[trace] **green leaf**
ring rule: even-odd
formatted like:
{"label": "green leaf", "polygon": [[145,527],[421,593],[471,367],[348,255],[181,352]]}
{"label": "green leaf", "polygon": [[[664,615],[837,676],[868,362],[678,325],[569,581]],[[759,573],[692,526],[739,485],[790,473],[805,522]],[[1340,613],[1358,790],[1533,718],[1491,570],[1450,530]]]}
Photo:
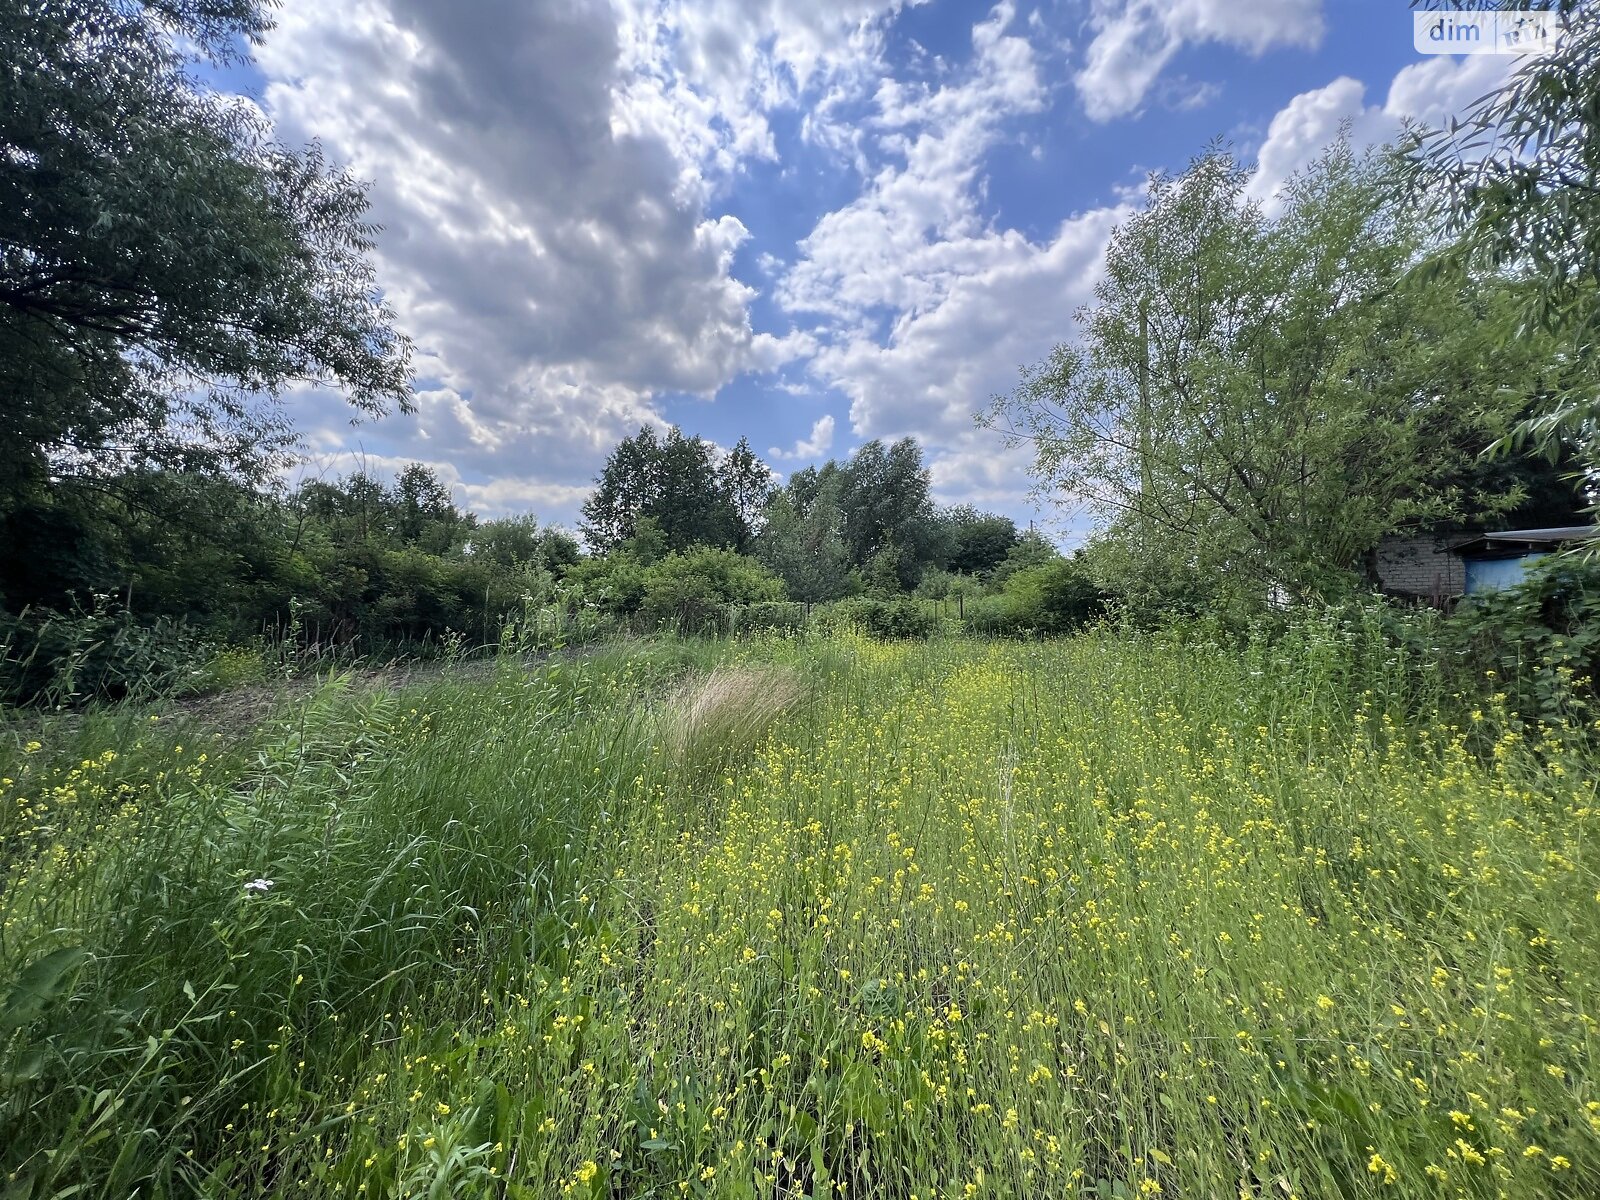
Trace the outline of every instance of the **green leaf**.
{"label": "green leaf", "polygon": [[68,985],[73,974],[90,956],[83,947],[70,947],[57,950],[31,963],[22,973],[0,1010],[0,1030],[9,1031],[20,1029],[41,1015],[49,1003],[61,995]]}

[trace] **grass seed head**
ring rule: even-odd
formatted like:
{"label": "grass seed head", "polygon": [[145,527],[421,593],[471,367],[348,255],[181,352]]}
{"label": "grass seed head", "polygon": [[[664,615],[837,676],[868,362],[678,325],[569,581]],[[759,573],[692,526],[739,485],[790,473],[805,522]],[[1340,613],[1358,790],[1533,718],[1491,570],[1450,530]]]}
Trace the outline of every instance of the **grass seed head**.
{"label": "grass seed head", "polygon": [[719,666],[707,675],[687,683],[672,696],[663,714],[663,731],[666,744],[681,762],[696,765],[728,761],[752,749],[780,717],[794,709],[805,698],[806,686],[796,671],[769,665],[735,664]]}

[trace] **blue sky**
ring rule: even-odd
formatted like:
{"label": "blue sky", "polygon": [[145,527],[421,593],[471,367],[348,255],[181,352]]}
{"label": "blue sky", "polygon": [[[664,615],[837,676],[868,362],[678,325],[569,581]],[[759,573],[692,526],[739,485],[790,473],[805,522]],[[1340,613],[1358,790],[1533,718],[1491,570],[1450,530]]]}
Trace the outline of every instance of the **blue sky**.
{"label": "blue sky", "polygon": [[339,474],[360,461],[381,475],[418,460],[440,472],[462,503],[487,515],[526,511],[569,525],[611,445],[643,424],[670,423],[728,446],[744,435],[781,473],[845,454],[868,438],[916,435],[926,446],[938,496],[1039,522],[1070,544],[1086,529],[1070,498],[1032,498],[1026,456],[973,424],[972,413],[1073,330],[1073,312],[1091,296],[1106,237],[1136,204],[1150,170],[1176,170],[1217,137],[1260,164],[1253,190],[1264,201],[1348,122],[1358,142],[1384,142],[1409,118],[1440,122],[1499,81],[1508,59],[1424,57],[1412,50],[1412,10],[1401,0],[1047,0],[990,5],[937,0],[495,0],[452,6],[431,0],[286,0],[255,62],[218,80],[255,100],[287,142],[317,141],[371,185],[381,282],[401,324],[416,341],[418,413],[353,426],[338,395],[300,392],[289,399],[312,456],[308,471]]}

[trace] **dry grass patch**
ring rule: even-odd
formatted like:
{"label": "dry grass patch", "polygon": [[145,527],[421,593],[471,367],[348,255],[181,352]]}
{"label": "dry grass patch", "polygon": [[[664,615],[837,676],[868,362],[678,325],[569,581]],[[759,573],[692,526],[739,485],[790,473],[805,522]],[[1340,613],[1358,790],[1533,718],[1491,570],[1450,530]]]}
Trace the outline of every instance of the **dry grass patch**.
{"label": "dry grass patch", "polygon": [[770,665],[734,664],[719,666],[706,675],[688,682],[671,695],[662,713],[662,737],[675,758],[688,767],[727,762],[751,750],[779,719],[799,705],[809,692],[805,680],[796,670]]}

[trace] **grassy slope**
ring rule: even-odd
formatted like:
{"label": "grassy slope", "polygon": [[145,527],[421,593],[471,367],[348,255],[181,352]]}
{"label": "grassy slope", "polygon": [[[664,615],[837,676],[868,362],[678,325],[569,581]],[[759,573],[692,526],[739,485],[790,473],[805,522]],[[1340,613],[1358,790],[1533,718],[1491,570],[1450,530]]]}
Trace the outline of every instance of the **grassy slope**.
{"label": "grassy slope", "polygon": [[809,681],[813,695],[760,744],[670,755],[671,678],[703,651],[653,651],[386,696],[327,692],[230,749],[177,747],[183,734],[111,717],[5,764],[0,981],[62,946],[60,996],[8,1038],[0,1103],[0,1166],[37,1196],[86,1181],[90,1194],[593,1195],[1022,1195],[1533,1196],[1600,1194],[1600,1100],[1591,1077],[1600,953],[1600,866],[1590,762],[1561,742],[1495,736],[1496,714],[1461,731],[1352,694],[1346,650],[1316,640],[1274,656],[1097,635],[1041,646],[751,646],[733,653],[785,662]]}

